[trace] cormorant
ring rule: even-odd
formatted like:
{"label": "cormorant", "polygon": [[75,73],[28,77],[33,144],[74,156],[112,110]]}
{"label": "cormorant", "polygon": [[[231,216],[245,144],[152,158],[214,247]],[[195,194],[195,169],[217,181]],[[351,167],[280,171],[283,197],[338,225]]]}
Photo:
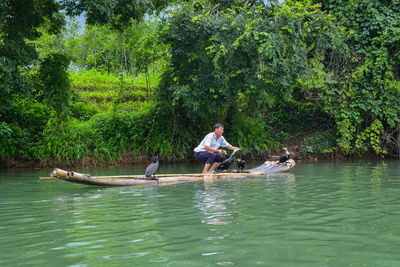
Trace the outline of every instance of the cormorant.
{"label": "cormorant", "polygon": [[219,170],[224,170],[228,169],[231,164],[233,161],[233,156],[236,152],[236,150],[234,150],[231,154],[229,158],[225,159],[217,168]]}
{"label": "cormorant", "polygon": [[290,159],[290,154],[287,148],[285,147],[281,148],[283,149],[284,153],[280,158],[279,163],[284,163],[288,160]]}
{"label": "cormorant", "polygon": [[236,164],[237,162],[239,172],[242,172],[244,170],[245,162],[246,164],[245,160],[239,158],[236,160]]}
{"label": "cormorant", "polygon": [[155,174],[158,168],[159,164],[158,160],[158,156],[156,156],[153,158],[153,162],[149,164],[147,168],[145,173],[146,179],[152,179],[157,180],[157,177],[156,179]]}

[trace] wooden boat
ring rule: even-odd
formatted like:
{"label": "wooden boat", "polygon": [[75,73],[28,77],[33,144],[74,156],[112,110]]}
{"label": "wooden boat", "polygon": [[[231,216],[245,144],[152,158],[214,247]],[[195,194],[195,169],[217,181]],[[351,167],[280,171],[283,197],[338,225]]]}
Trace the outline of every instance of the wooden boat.
{"label": "wooden boat", "polygon": [[157,180],[153,180],[145,179],[145,175],[129,175],[107,176],[99,176],[93,177],[88,174],[83,174],[75,172],[71,172],[55,168],[50,175],[50,177],[40,177],[40,179],[57,179],[75,183],[91,185],[108,186],[132,186],[150,184],[156,185],[159,184],[172,184],[184,182],[199,181],[205,180],[208,181],[216,179],[236,178],[240,178],[252,176],[258,176],[267,174],[278,173],[289,170],[295,166],[295,161],[291,159],[284,163],[279,163],[276,161],[267,161],[261,165],[255,168],[241,172],[232,170],[232,171],[218,173],[206,175],[198,174],[162,174],[156,175]]}

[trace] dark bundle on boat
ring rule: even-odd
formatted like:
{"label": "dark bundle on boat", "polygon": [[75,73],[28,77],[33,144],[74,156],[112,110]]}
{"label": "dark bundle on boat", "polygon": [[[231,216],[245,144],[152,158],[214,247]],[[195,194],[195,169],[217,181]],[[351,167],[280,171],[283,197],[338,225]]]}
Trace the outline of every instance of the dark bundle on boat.
{"label": "dark bundle on boat", "polygon": [[158,156],[156,156],[153,158],[153,162],[149,164],[147,168],[145,173],[146,179],[152,179],[156,180],[155,174],[158,168],[159,164],[158,160]]}
{"label": "dark bundle on boat", "polygon": [[283,149],[284,153],[280,158],[279,163],[284,163],[288,160],[290,159],[290,154],[287,148],[285,146]]}
{"label": "dark bundle on boat", "polygon": [[236,150],[234,150],[230,156],[230,157],[224,160],[217,168],[219,170],[227,170],[232,163],[233,161],[233,156],[236,152]]}
{"label": "dark bundle on boat", "polygon": [[229,159],[229,158],[225,160],[218,166],[218,168],[216,169],[220,170],[224,170],[228,169],[231,164],[233,161],[233,159]]}
{"label": "dark bundle on boat", "polygon": [[236,161],[238,168],[239,172],[243,172],[245,165],[246,161],[245,163],[245,160],[238,158]]}

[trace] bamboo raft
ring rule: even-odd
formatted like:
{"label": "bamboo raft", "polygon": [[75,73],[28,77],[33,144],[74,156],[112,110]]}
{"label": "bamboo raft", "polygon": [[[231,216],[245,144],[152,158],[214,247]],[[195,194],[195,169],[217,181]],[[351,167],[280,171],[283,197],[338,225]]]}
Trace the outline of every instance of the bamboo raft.
{"label": "bamboo raft", "polygon": [[198,174],[156,174],[157,180],[153,180],[145,179],[145,175],[129,175],[107,176],[99,176],[93,177],[88,174],[84,174],[75,172],[71,172],[55,168],[50,175],[50,177],[40,177],[40,179],[53,179],[62,180],[70,182],[89,185],[108,186],[132,186],[152,184],[154,185],[161,184],[172,184],[184,182],[201,181],[203,180],[208,181],[216,179],[237,178],[242,178],[252,176],[257,176],[283,172],[295,167],[295,161],[291,159],[284,163],[280,163],[273,161],[267,161],[261,165],[255,168],[241,172],[225,172],[206,175]]}

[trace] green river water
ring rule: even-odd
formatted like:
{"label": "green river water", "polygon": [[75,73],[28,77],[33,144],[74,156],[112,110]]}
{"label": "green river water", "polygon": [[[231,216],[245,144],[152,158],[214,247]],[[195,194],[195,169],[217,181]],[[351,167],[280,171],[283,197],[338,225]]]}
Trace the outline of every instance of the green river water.
{"label": "green river water", "polygon": [[[48,176],[51,169],[0,170],[0,266],[400,266],[400,161],[316,163],[299,163],[287,173],[209,183],[198,182],[161,186],[119,187],[102,187],[82,185],[55,180],[39,180],[39,176]],[[145,166],[81,169],[74,170],[95,175],[138,174],[144,172]],[[202,165],[160,165],[160,173],[201,172]]]}

